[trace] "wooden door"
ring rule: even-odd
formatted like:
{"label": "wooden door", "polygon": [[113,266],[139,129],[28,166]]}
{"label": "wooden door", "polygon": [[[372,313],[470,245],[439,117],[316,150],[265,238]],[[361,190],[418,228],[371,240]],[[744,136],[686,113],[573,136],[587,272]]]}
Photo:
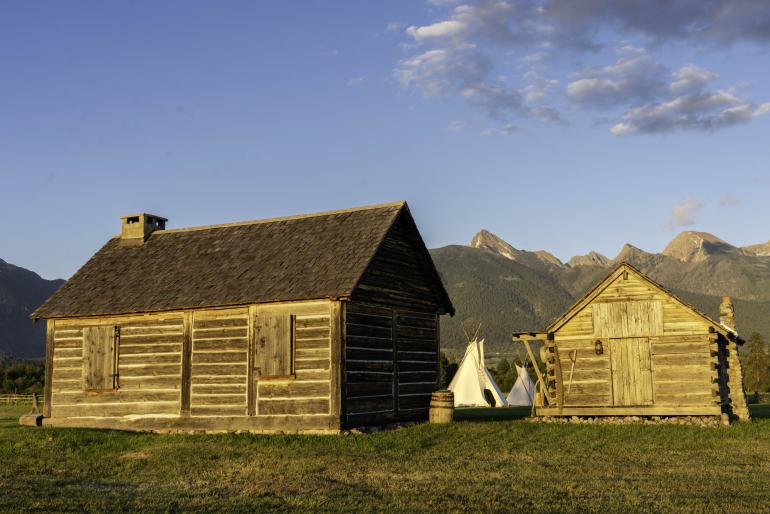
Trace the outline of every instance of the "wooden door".
{"label": "wooden door", "polygon": [[649,405],[653,403],[652,377],[650,347],[649,338],[616,338],[610,339],[610,354],[613,394],[613,404],[619,406],[628,406]]}

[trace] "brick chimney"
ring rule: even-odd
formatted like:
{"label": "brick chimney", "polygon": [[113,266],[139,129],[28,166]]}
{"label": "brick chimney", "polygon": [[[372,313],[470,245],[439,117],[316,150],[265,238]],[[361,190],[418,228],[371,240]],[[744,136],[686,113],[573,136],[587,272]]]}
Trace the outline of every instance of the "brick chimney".
{"label": "brick chimney", "polygon": [[121,217],[121,242],[127,244],[135,244],[139,245],[143,244],[152,233],[157,230],[164,230],[166,225],[167,219],[156,215],[143,213],[139,214],[134,214]]}
{"label": "brick chimney", "polygon": [[723,296],[719,311],[720,317],[720,322],[734,331],[736,331],[735,315],[734,311],[734,307],[730,296]]}

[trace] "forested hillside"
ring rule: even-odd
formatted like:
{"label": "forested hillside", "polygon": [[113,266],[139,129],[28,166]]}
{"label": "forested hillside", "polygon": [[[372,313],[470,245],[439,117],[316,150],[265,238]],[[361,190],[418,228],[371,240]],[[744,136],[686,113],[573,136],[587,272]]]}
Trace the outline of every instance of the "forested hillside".
{"label": "forested hillside", "polygon": [[44,356],[45,334],[45,323],[34,324],[29,318],[30,314],[64,282],[63,280],[47,280],[42,278],[34,272],[8,263],[0,259],[0,356],[11,356],[19,358],[40,358]]}

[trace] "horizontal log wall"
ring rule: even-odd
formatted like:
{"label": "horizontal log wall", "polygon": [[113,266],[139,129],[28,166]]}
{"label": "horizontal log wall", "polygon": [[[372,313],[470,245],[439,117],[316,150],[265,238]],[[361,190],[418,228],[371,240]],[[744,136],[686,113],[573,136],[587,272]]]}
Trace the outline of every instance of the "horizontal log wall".
{"label": "horizontal log wall", "polygon": [[663,406],[684,405],[706,405],[719,403],[718,386],[714,384],[718,371],[712,364],[716,364],[717,359],[711,355],[711,344],[707,334],[699,335],[668,335],[650,339],[651,346],[655,404]]}
{"label": "horizontal log wall", "polygon": [[413,311],[407,311],[369,304],[351,303],[347,306],[345,356],[345,413],[348,426],[386,423],[410,419],[426,419],[431,395],[437,385],[438,341],[436,314]]}
{"label": "horizontal log wall", "polygon": [[426,417],[430,403],[431,394],[437,389],[438,351],[438,318],[436,314],[398,311],[395,315],[398,381],[398,412],[409,417]]}
{"label": "horizontal log wall", "polygon": [[392,327],[393,323],[393,311],[389,308],[353,303],[347,304],[345,352],[345,412],[348,422],[353,425],[370,420],[385,419],[395,414],[394,385],[394,351]]}
{"label": "horizontal log wall", "polygon": [[[696,335],[684,336],[674,335],[649,338],[651,351],[653,384],[653,400],[655,405],[671,406],[678,405],[697,405],[714,404],[720,400],[713,394],[717,372],[711,364],[716,362],[710,351],[711,346],[707,335]],[[610,360],[608,351],[601,355],[595,355],[594,338],[558,343],[564,383],[565,406],[588,406],[613,405]],[[576,356],[574,370],[571,374],[572,356]]]}
{"label": "horizontal log wall", "polygon": [[247,402],[249,334],[249,317],[247,308],[207,311],[197,311],[193,313],[190,413],[192,417],[214,416],[241,416],[247,414]]}
{"label": "horizontal log wall", "polygon": [[[181,354],[183,331],[181,315],[165,316],[143,316],[101,319],[90,321],[57,321],[55,325],[53,367],[51,390],[52,397],[51,416],[55,418],[68,417],[108,418],[125,416],[144,417],[174,416],[180,414]],[[83,391],[83,327],[96,325],[118,326],[120,330],[118,353],[118,389],[95,392]]]}
{"label": "horizontal log wall", "polygon": [[[573,339],[563,342],[557,339],[558,348],[564,383],[563,391],[564,395],[564,404],[569,406],[576,405],[596,406],[601,405],[612,405],[612,380],[610,366],[609,344],[602,355],[596,355],[593,338],[587,339]],[[575,358],[574,371],[572,365],[572,357]]]}
{"label": "horizontal log wall", "polygon": [[294,378],[282,379],[271,379],[265,376],[257,380],[257,402],[256,415],[260,417],[270,415],[297,416],[326,416],[331,414],[331,354],[330,317],[327,304],[325,314],[294,314]]}
{"label": "horizontal log wall", "polygon": [[[90,320],[58,320],[52,324],[52,414],[48,423],[52,426],[94,426],[132,429],[183,430],[187,427],[208,429],[334,431],[339,429],[339,400],[332,402],[332,387],[340,382],[332,380],[332,326],[340,327],[339,319],[332,325],[330,301],[256,305],[250,308],[202,309],[185,313],[97,318]],[[255,377],[253,383],[252,413],[249,408],[249,380],[250,344],[260,314],[279,313],[293,317],[293,323],[287,326],[293,341],[293,375],[285,377]],[[118,349],[119,389],[95,393],[83,391],[83,327],[94,325],[118,326],[120,330]],[[183,355],[189,351],[189,379],[183,379]],[[186,381],[189,385],[189,412],[181,405]],[[185,335],[189,334],[189,350],[185,349]]]}

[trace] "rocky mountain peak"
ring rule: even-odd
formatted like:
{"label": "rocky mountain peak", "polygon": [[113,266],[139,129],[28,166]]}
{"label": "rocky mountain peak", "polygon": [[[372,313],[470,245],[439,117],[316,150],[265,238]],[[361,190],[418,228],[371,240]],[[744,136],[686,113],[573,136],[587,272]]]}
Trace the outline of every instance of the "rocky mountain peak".
{"label": "rocky mountain peak", "polygon": [[741,248],[744,252],[751,255],[760,256],[770,256],[770,240],[769,242],[747,246]]}
{"label": "rocky mountain peak", "polygon": [[534,251],[534,253],[537,257],[544,262],[549,263],[555,266],[559,266],[560,267],[564,265],[557,257],[550,253],[544,250]]}
{"label": "rocky mountain peak", "polygon": [[570,259],[568,263],[570,267],[585,266],[595,266],[606,267],[610,265],[610,259],[602,254],[595,251],[590,251],[588,254],[584,255],[575,256]]}
{"label": "rocky mountain peak", "polygon": [[719,254],[738,254],[743,253],[741,250],[713,235],[705,232],[685,231],[675,237],[667,246],[662,253],[668,256],[684,262],[700,262],[711,256]]}
{"label": "rocky mountain peak", "polygon": [[618,264],[621,262],[627,262],[633,264],[638,264],[640,261],[653,255],[633,245],[626,243],[616,257],[609,263],[612,265]]}
{"label": "rocky mountain peak", "polygon": [[474,248],[481,248],[486,249],[512,260],[515,260],[516,256],[522,253],[498,236],[482,228],[472,239],[469,245]]}
{"label": "rocky mountain peak", "polygon": [[546,251],[542,250],[533,252],[522,250],[518,250],[498,236],[486,230],[482,229],[473,238],[470,243],[469,247],[485,249],[511,260],[515,261],[528,266],[540,266],[544,265],[548,266],[563,267],[564,265],[557,257]]}

